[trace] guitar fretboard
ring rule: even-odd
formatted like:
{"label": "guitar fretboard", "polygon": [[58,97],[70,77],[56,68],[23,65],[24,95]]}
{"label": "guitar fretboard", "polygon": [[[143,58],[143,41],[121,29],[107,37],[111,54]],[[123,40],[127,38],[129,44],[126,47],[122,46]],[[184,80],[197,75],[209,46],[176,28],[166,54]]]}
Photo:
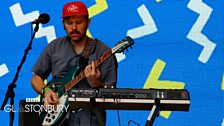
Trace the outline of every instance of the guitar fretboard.
{"label": "guitar fretboard", "polygon": [[[65,85],[65,92],[69,91],[73,86],[74,86],[85,77],[84,72],[82,69],[81,72],[73,79]],[[102,63],[113,54],[111,50],[110,50],[105,53],[99,58],[95,61],[94,62],[95,66],[97,67]]]}

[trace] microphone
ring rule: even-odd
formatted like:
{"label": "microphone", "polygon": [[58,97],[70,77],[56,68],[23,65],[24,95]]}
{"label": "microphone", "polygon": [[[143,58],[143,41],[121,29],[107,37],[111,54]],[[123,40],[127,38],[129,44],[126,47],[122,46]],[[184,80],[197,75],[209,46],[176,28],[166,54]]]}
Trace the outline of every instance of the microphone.
{"label": "microphone", "polygon": [[49,22],[50,18],[50,16],[46,13],[42,13],[44,14],[40,14],[37,20],[36,18],[32,23],[33,24],[39,24],[40,23],[45,24]]}

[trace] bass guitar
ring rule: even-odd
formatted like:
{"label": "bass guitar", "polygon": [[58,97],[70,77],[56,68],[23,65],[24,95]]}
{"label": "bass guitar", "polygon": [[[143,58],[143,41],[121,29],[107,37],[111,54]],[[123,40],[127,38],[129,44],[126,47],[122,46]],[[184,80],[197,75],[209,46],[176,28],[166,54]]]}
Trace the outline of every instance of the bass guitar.
{"label": "bass guitar", "polygon": [[[47,111],[45,110],[40,112],[40,121],[41,121],[43,126],[58,126],[64,119],[67,113],[67,109],[66,106],[69,106],[68,101],[68,91],[73,87],[80,81],[84,78],[85,78],[84,72],[81,68],[80,66],[74,66],[68,73],[65,77],[61,78],[54,79],[50,81],[47,85],[49,87],[54,91],[55,91],[58,96],[59,100],[58,104],[53,106],[53,109]],[[99,58],[95,61],[94,62],[96,66],[96,67],[100,65],[102,63],[108,58],[112,55],[116,53],[120,53],[122,52],[133,45],[134,44],[134,40],[130,37],[128,36],[126,37],[117,43],[115,47],[111,49],[106,52]]]}

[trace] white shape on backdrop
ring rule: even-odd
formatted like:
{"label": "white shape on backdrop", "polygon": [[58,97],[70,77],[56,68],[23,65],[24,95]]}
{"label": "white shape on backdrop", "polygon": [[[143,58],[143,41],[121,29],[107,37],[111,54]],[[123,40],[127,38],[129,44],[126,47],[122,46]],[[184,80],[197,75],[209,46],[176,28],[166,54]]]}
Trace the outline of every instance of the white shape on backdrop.
{"label": "white shape on backdrop", "polygon": [[144,24],[143,26],[140,26],[136,28],[131,29],[127,31],[127,35],[133,38],[139,38],[144,36],[149,35],[158,31],[158,30],[154,21],[148,10],[144,4],[142,4],[137,10]]}
{"label": "white shape on backdrop", "polygon": [[[144,4],[142,4],[137,10],[140,17],[143,22],[144,25],[131,29],[127,31],[126,35],[132,37],[134,39],[139,38],[144,36],[149,35],[158,31],[158,30],[153,19],[148,10]],[[116,56],[118,60],[119,61],[120,61],[126,58],[125,54],[121,53],[120,54],[116,54]]]}
{"label": "white shape on backdrop", "polygon": [[119,62],[125,59],[126,58],[125,54],[121,53],[117,53],[115,54],[117,61],[118,62]]}
{"label": "white shape on backdrop", "polygon": [[18,27],[25,24],[29,23],[36,19],[39,15],[39,11],[33,11],[27,14],[23,14],[22,8],[21,7],[19,3],[17,3],[9,7],[11,13],[14,20],[14,24],[15,22],[16,27]]}
{"label": "white shape on backdrop", "polygon": [[202,0],[190,0],[187,6],[190,9],[195,12],[199,14],[199,16],[197,20],[194,24],[190,31],[189,32],[187,36],[188,39],[193,41],[198,44],[204,47],[199,57],[198,58],[199,61],[203,63],[207,63],[211,56],[216,46],[216,44],[211,41],[203,34],[202,35],[202,31],[210,17],[213,10],[213,9],[204,3],[203,4]]}
{"label": "white shape on backdrop", "polygon": [[224,126],[224,117],[223,119],[222,126]]}
{"label": "white shape on backdrop", "polygon": [[[39,30],[36,34],[35,36],[36,38],[40,38],[46,36],[47,41],[49,44],[52,40],[56,39],[55,29],[54,26],[43,27],[42,24],[39,24]],[[34,24],[33,26],[35,26]]]}
{"label": "white shape on backdrop", "polygon": [[1,77],[7,74],[9,71],[6,64],[4,63],[5,64],[1,64],[0,67],[0,77]]}
{"label": "white shape on backdrop", "polygon": [[[17,3],[9,7],[11,13],[14,21],[15,25],[18,27],[22,25],[26,25],[24,24],[30,23],[39,17],[39,11],[33,11],[26,14],[23,13],[20,3]],[[39,24],[39,29],[37,33],[36,34],[35,38],[38,38],[46,36],[47,40],[47,41],[49,44],[52,40],[56,38],[56,35],[54,26],[51,26],[43,27],[42,24]],[[36,26],[34,25],[33,25],[34,27]]]}

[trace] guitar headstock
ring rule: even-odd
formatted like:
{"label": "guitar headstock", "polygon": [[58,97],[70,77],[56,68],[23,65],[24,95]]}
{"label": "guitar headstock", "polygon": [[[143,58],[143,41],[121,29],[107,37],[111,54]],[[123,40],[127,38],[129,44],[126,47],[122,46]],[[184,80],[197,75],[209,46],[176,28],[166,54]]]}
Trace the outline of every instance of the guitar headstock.
{"label": "guitar headstock", "polygon": [[131,47],[134,43],[134,41],[131,37],[127,36],[125,38],[118,42],[114,48],[112,48],[112,54],[115,53],[120,53],[124,51],[125,50],[130,47],[131,49]]}

